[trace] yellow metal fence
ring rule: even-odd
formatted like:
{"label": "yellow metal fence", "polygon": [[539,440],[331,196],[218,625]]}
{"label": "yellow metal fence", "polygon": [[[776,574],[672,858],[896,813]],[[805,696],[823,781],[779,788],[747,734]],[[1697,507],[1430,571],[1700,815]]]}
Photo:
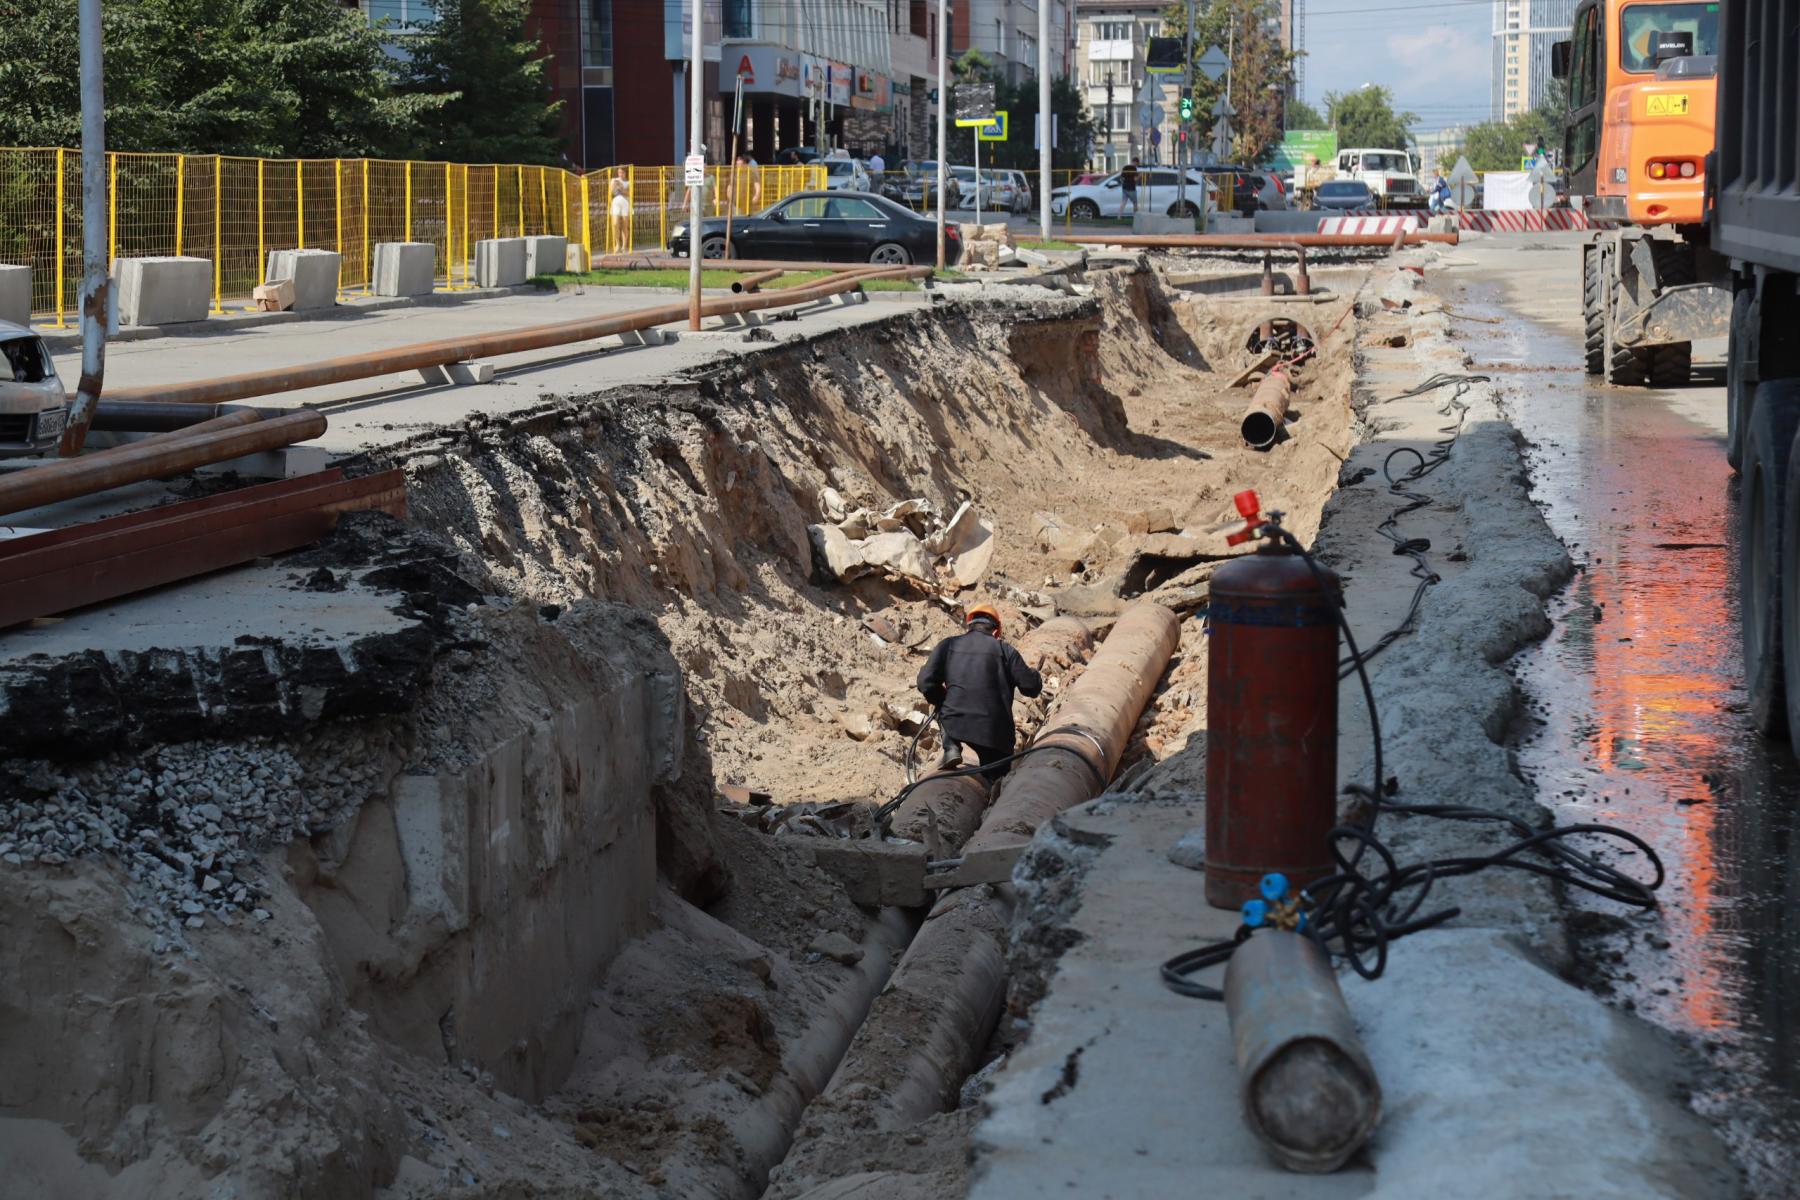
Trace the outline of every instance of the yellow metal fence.
{"label": "yellow metal fence", "polygon": [[[358,159],[265,159],[206,155],[118,152],[108,154],[108,258],[185,255],[211,259],[214,274],[213,310],[246,298],[263,278],[269,251],[298,248],[330,249],[342,255],[340,290],[363,295],[372,291],[373,247],[380,242],[421,241],[435,246],[439,286],[456,291],[474,286],[474,243],[492,237],[555,233],[592,252],[662,249],[672,226],[686,219],[687,195],[680,166],[630,166],[578,174],[557,167]],[[76,320],[82,252],[80,153],[61,148],[0,148],[0,262],[32,267],[33,312],[52,325],[67,326]],[[709,214],[752,212],[801,189],[824,186],[822,169],[802,167],[719,168],[709,168],[705,202]],[[629,220],[609,220],[616,177],[630,203]]]}

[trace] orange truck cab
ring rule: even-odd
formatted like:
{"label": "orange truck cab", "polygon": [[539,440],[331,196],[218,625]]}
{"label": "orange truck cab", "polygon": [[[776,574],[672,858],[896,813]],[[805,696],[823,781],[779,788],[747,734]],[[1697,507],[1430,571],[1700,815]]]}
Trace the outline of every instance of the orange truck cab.
{"label": "orange truck cab", "polygon": [[1587,369],[1619,384],[1681,385],[1689,380],[1692,340],[1727,333],[1731,297],[1714,279],[1726,276],[1726,265],[1706,246],[1707,162],[1714,145],[1717,102],[1716,62],[1722,0],[1585,0],[1576,7],[1571,39],[1552,47],[1552,73],[1568,83],[1570,115],[1563,148],[1570,192],[1598,232],[1583,250]]}

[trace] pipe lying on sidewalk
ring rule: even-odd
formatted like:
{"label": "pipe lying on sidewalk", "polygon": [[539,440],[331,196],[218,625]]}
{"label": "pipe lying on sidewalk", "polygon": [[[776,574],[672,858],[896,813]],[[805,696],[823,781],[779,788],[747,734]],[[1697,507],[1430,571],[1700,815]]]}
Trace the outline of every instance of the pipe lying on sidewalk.
{"label": "pipe lying on sidewalk", "polygon": [[731,290],[735,293],[757,292],[763,284],[771,282],[787,273],[779,268],[745,274],[731,283]]}
{"label": "pipe lying on sidewalk", "polygon": [[[1010,885],[981,885],[948,891],[940,897],[823,1093],[808,1110],[795,1146],[803,1154],[806,1142],[836,1130],[883,1130],[909,1127],[949,1106],[982,1050],[1000,1012],[1005,993],[1005,933],[1011,910]],[[1117,766],[1138,719],[1177,644],[1177,621],[1172,611],[1142,603],[1125,613],[1086,669],[1067,692],[1053,719],[1032,745],[1055,747],[1019,760],[969,846],[1017,841],[1021,823],[1037,812],[1044,819],[1102,791]],[[1080,748],[1080,762],[1064,747],[1063,739]]]}
{"label": "pipe lying on sidewalk", "polygon": [[1246,443],[1256,449],[1267,449],[1274,444],[1284,427],[1291,393],[1291,382],[1289,374],[1277,364],[1258,385],[1253,395],[1251,405],[1241,419],[1240,432]]}
{"label": "pipe lying on sidewalk", "polygon": [[[911,791],[891,815],[889,828],[894,835],[927,844],[934,827],[939,846],[947,855],[960,849],[977,828],[987,807],[989,788],[979,775],[937,777],[929,774]],[[1057,616],[1025,634],[1014,645],[1026,664],[1035,664],[1041,660],[1066,663],[1085,657],[1092,649],[1092,635],[1085,621],[1071,616]]]}
{"label": "pipe lying on sidewalk", "polygon": [[1237,946],[1226,966],[1224,992],[1236,1059],[1241,1073],[1243,1110],[1249,1127],[1283,1166],[1305,1173],[1331,1172],[1344,1164],[1370,1138],[1380,1117],[1381,1093],[1376,1074],[1359,1039],[1327,956],[1313,941],[1295,933],[1265,927]]}
{"label": "pipe lying on sidewalk", "polygon": [[249,423],[264,416],[281,415],[279,410],[233,408],[227,411],[223,406],[212,407],[184,404],[165,404],[139,401],[121,402],[108,399],[101,401],[96,408],[91,428],[95,432],[161,433],[182,431],[224,416],[246,413],[247,417],[237,417],[238,423]]}
{"label": "pipe lying on sidewalk", "polygon": [[0,476],[0,516],[137,482],[171,475],[258,452],[273,450],[321,436],[327,427],[326,417],[309,408],[260,420],[253,414],[230,413],[184,430],[69,459],[63,459]]}
{"label": "pipe lying on sidewalk", "polygon": [[[255,371],[182,385],[157,385],[113,390],[108,398],[122,402],[153,401],[188,404],[215,404],[381,376],[387,374],[569,344],[685,320],[689,311],[685,301],[608,316],[526,327],[408,345],[283,368]],[[884,279],[913,279],[932,274],[931,267],[863,268],[835,264],[838,274],[798,287],[757,294],[705,298],[701,306],[702,316],[716,316],[810,303],[858,289],[866,282]]]}
{"label": "pipe lying on sidewalk", "polygon": [[[883,269],[880,264],[839,262],[772,260],[731,258],[703,260],[703,268],[712,271],[739,272],[759,272],[769,270],[792,272],[863,270]],[[664,255],[634,254],[611,254],[593,260],[592,270],[649,270],[688,269],[690,262],[689,258]]]}
{"label": "pipe lying on sidewalk", "polygon": [[[1267,248],[1299,247],[1390,248],[1396,244],[1393,237],[1381,235],[1340,234],[1270,234],[1209,235],[1191,234],[1148,235],[1058,235],[1063,240],[1078,244],[1149,248],[1177,249],[1181,248],[1259,250]],[[1458,245],[1458,233],[1411,232],[1404,235],[1404,244],[1409,246],[1431,243]]]}

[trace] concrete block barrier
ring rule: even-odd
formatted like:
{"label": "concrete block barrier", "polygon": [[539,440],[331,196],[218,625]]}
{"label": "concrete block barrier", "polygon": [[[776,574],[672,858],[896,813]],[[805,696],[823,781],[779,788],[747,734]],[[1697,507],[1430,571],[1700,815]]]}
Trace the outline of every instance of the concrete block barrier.
{"label": "concrete block barrier", "polygon": [[212,295],[213,267],[210,259],[183,256],[115,259],[113,269],[117,324],[143,326],[203,321],[206,317]]}
{"label": "concrete block barrier", "polygon": [[32,305],[31,281],[33,272],[29,266],[15,265],[0,265],[0,321],[23,325],[29,324]]}
{"label": "concrete block barrier", "polygon": [[526,278],[563,271],[566,263],[566,239],[559,235],[537,235],[524,238],[526,249]]}
{"label": "concrete block barrier", "polygon": [[577,243],[570,243],[565,250],[564,270],[573,273],[584,272],[590,269],[590,258],[585,247]]}
{"label": "concrete block barrier", "polygon": [[288,249],[271,251],[268,260],[267,281],[290,280],[294,283],[295,296],[291,311],[305,311],[331,308],[336,305],[342,257],[335,252],[315,249]]}
{"label": "concrete block barrier", "polygon": [[526,238],[520,237],[481,240],[476,243],[476,276],[478,285],[484,287],[508,287],[522,285],[528,279]]}
{"label": "concrete block barrier", "polygon": [[377,296],[399,297],[429,294],[433,290],[435,275],[435,248],[433,244],[421,242],[386,242],[374,246],[374,291]]}

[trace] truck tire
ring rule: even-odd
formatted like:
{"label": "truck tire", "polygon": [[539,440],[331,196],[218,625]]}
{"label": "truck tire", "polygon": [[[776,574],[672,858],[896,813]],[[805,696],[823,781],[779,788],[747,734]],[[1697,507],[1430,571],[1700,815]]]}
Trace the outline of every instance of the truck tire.
{"label": "truck tire", "polygon": [[[1658,388],[1687,387],[1691,379],[1691,341],[1651,346],[1647,370],[1649,385]],[[1696,277],[1694,248],[1690,243],[1659,240],[1651,241],[1652,258],[1655,264],[1658,287],[1663,289],[1693,283]]]}
{"label": "truck tire", "polygon": [[1741,469],[1749,419],[1756,382],[1745,374],[1742,363],[1748,348],[1747,343],[1754,296],[1751,288],[1744,287],[1734,295],[1730,325],[1726,373],[1727,417],[1726,459],[1734,471]]}
{"label": "truck tire", "polygon": [[[1776,734],[1785,733],[1792,746],[1800,748],[1800,486],[1788,487],[1783,510],[1779,587],[1782,607],[1781,620],[1783,696],[1795,698],[1793,702],[1785,704],[1785,723]],[[1796,438],[1788,454],[1787,479],[1800,479],[1800,438]],[[1772,386],[1785,387],[1791,393],[1787,403],[1790,409],[1800,409],[1800,380],[1789,379]]]}
{"label": "truck tire", "polygon": [[1605,286],[1600,250],[1597,246],[1588,249],[1583,256],[1583,297],[1585,362],[1587,374],[1602,375],[1605,364],[1605,310],[1603,304]]}
{"label": "truck tire", "polygon": [[1785,521],[1790,508],[1789,473],[1796,428],[1800,428],[1800,379],[1765,382],[1758,387],[1747,435],[1740,500],[1741,504],[1739,581],[1741,630],[1748,709],[1753,726],[1763,734],[1784,735],[1788,728],[1783,651],[1784,643],[1782,578],[1793,571],[1792,565],[1784,565]]}

